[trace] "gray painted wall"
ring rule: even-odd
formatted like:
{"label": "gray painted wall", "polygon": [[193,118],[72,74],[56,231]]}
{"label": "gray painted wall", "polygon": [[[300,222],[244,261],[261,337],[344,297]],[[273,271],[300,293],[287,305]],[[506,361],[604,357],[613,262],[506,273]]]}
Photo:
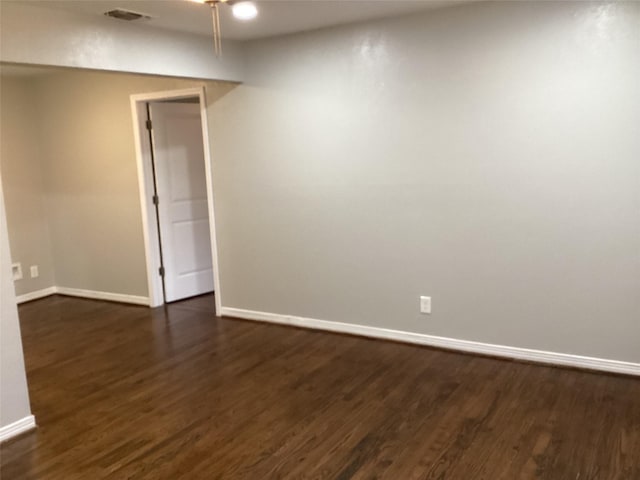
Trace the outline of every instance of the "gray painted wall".
{"label": "gray painted wall", "polygon": [[[7,208],[7,218],[14,261],[22,261],[25,278],[29,276],[29,264],[41,265],[40,283],[28,278],[16,282],[17,293],[22,294],[53,286],[129,295],[147,296],[148,292],[130,99],[131,94],[181,89],[205,85],[208,102],[213,102],[236,85],[230,83],[79,70],[54,71],[30,79],[1,77],[3,99],[0,133],[3,137],[1,163]],[[37,107],[37,114],[29,115],[29,105]]]}
{"label": "gray painted wall", "polygon": [[[247,82],[218,101],[212,115],[214,183],[224,306],[381,327],[469,340],[636,362],[640,361],[640,3],[533,2],[493,2],[461,6],[410,17],[302,34],[249,44]],[[418,295],[433,296],[433,315],[421,316],[418,311]]]}
{"label": "gray painted wall", "polygon": [[[640,161],[640,7],[637,3],[533,2],[493,2],[457,7],[410,17],[320,31],[250,44],[248,82],[220,99],[210,111],[223,298],[224,306],[391,328],[471,340],[640,362]],[[42,51],[41,63],[64,64],[64,45]],[[418,295],[432,295],[435,313],[428,317],[418,315]],[[24,44],[20,59],[32,59],[38,49]],[[136,294],[143,287],[116,281]]]}
{"label": "gray painted wall", "polygon": [[[40,110],[35,93],[35,80],[28,78],[14,78],[0,75],[0,169],[3,173],[7,221],[13,262],[19,262],[22,266],[23,278],[15,281],[16,294],[20,295],[55,286],[53,262],[47,210],[47,201],[42,164],[43,156],[40,139]],[[39,274],[38,278],[31,278],[29,269],[32,265],[38,267]]]}
{"label": "gray painted wall", "polygon": [[21,339],[11,269],[11,262],[6,224],[4,204],[1,181],[0,182],[0,428],[23,419],[31,414],[26,379]]}
{"label": "gray painted wall", "polygon": [[5,62],[72,67],[114,71],[123,71],[148,74],[235,81],[241,81],[244,73],[244,51],[241,43],[225,40],[225,52],[223,58],[214,57],[212,39],[205,35],[197,35],[146,26],[115,21],[102,15],[89,15],[49,8],[43,8],[26,2],[0,1],[0,60]]}

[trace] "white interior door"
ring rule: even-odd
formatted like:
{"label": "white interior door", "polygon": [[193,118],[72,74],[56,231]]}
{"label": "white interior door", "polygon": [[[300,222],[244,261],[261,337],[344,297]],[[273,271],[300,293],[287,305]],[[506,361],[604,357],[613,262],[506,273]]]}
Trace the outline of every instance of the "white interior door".
{"label": "white interior door", "polygon": [[183,103],[151,103],[150,108],[157,191],[159,199],[158,208],[159,226],[164,274],[165,301],[169,302],[214,291],[210,234],[202,131],[199,105]]}

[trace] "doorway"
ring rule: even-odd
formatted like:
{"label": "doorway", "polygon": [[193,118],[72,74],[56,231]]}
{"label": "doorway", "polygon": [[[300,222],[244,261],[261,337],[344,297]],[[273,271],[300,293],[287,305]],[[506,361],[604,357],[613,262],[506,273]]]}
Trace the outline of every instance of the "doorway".
{"label": "doorway", "polygon": [[204,87],[174,91],[131,95],[131,101],[138,168],[150,305],[154,307],[170,302],[215,291],[216,314],[221,311],[220,288],[218,269],[210,153]]}

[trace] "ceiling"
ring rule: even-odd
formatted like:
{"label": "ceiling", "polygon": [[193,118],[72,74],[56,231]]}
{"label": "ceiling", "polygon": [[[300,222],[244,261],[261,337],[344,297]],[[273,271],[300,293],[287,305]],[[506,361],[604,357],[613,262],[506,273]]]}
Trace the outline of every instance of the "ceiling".
{"label": "ceiling", "polygon": [[[392,16],[397,16],[462,3],[462,0],[286,0],[258,0],[257,4],[260,12],[258,18],[249,22],[244,22],[234,19],[228,6],[221,6],[222,36],[229,39],[244,40],[256,39],[343,24]],[[122,8],[150,15],[152,19],[136,21],[151,26],[207,35],[211,34],[211,19],[208,6],[188,0],[17,0],[21,3],[97,16],[115,8]],[[121,20],[111,19],[109,21],[120,22]]]}

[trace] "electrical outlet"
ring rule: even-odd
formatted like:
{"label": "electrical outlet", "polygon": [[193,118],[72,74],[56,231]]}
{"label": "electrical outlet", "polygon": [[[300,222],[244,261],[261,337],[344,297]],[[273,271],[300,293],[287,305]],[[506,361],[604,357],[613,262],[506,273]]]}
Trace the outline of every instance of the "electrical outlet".
{"label": "electrical outlet", "polygon": [[31,278],[37,278],[39,275],[39,270],[37,265],[34,265],[30,267],[30,272]]}
{"label": "electrical outlet", "polygon": [[423,314],[431,314],[432,310],[432,306],[431,297],[421,296],[420,299],[420,312]]}
{"label": "electrical outlet", "polygon": [[21,265],[20,263],[13,263],[12,266],[12,270],[13,280],[21,280],[23,277]]}

